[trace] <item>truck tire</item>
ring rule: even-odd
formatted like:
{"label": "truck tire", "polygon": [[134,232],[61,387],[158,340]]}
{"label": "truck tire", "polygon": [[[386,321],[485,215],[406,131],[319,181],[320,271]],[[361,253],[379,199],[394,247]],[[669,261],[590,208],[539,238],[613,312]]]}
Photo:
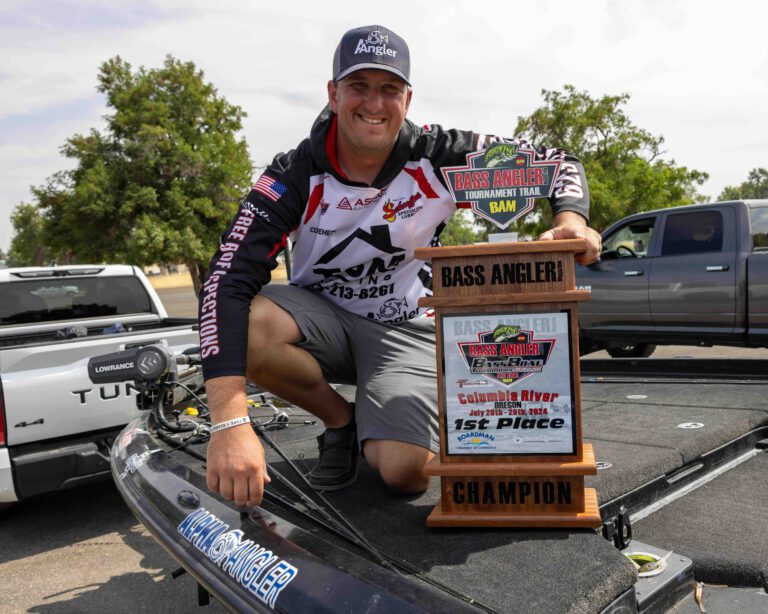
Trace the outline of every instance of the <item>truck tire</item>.
{"label": "truck tire", "polygon": [[601,350],[604,347],[587,337],[579,336],[579,355],[582,356]]}
{"label": "truck tire", "polygon": [[628,343],[617,347],[608,347],[606,349],[610,356],[614,358],[642,358],[649,357],[656,350],[656,345],[652,344],[639,343],[637,344]]}

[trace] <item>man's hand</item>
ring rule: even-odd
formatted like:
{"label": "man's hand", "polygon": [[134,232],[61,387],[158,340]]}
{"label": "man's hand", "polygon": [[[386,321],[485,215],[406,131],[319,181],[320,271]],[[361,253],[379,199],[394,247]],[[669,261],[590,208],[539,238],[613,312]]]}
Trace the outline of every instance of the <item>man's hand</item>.
{"label": "man's hand", "polygon": [[593,229],[588,227],[584,218],[576,212],[565,211],[556,215],[553,221],[553,228],[541,234],[538,240],[549,240],[572,239],[580,238],[586,240],[587,248],[585,252],[576,255],[576,261],[583,265],[590,264],[598,259],[601,249],[601,235]]}
{"label": "man's hand", "polygon": [[233,500],[239,506],[251,505],[256,506],[260,504],[263,496],[264,485],[271,481],[267,471],[264,449],[258,437],[248,423],[216,432],[211,437],[207,452],[207,474],[206,478],[208,489],[212,492],[219,492],[226,500]]}
{"label": "man's hand", "polygon": [[[219,492],[226,500],[234,500],[238,506],[260,505],[263,495],[264,485],[270,481],[267,471],[264,449],[258,437],[248,423],[217,431],[211,435],[207,453],[207,471],[206,480],[208,489],[212,492]],[[211,413],[212,423],[216,424],[246,415],[247,409],[246,382],[244,377],[236,376],[225,376],[206,380],[206,389]]]}

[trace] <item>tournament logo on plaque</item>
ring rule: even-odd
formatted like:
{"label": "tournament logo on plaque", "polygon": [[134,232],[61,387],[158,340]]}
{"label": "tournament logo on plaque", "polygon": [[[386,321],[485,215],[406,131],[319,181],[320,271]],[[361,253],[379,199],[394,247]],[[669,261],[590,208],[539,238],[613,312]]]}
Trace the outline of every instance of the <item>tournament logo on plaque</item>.
{"label": "tournament logo on plaque", "polygon": [[455,202],[470,202],[473,212],[503,229],[532,210],[535,199],[547,197],[552,194],[561,161],[535,160],[535,151],[508,143],[498,143],[484,150],[468,154],[466,166],[444,167],[442,172],[452,196]]}
{"label": "tournament logo on plaque", "polygon": [[516,326],[506,325],[498,325],[494,330],[479,334],[476,342],[459,342],[458,346],[472,375],[483,375],[505,385],[515,383],[535,373],[540,373],[546,364],[554,344],[554,340],[535,339],[533,331],[525,331]]}

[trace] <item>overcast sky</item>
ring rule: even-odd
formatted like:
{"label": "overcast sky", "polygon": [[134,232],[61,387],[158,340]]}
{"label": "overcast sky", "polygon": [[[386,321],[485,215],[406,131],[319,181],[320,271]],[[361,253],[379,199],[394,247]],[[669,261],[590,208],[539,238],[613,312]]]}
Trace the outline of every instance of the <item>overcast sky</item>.
{"label": "overcast sky", "polygon": [[632,97],[625,111],[635,124],[666,139],[666,159],[711,174],[701,191],[714,199],[726,185],[740,184],[753,167],[768,167],[768,9],[762,2],[691,0],[562,0],[522,2],[413,2],[279,2],[176,0],[89,1],[81,0],[2,0],[0,12],[0,248],[8,249],[11,237],[10,213],[19,202],[31,202],[30,185],[40,185],[54,172],[71,166],[58,152],[67,137],[99,127],[106,110],[103,96],[94,91],[99,64],[118,54],[134,66],[159,67],[167,54],[195,63],[228,101],[245,109],[244,132],[254,165],[265,164],[275,153],[293,148],[308,132],[311,123],[324,104],[333,51],[342,33],[350,27],[378,23],[404,36],[411,50],[414,95],[409,117],[415,121],[511,136],[518,118],[541,106],[541,89],[561,89],[565,83],[595,95],[629,93]]}

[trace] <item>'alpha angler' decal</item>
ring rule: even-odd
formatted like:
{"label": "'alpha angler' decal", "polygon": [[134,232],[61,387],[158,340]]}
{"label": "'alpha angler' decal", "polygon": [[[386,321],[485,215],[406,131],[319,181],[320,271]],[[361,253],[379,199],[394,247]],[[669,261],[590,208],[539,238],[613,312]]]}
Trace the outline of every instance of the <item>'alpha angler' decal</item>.
{"label": "'alpha angler' decal", "polygon": [[284,560],[267,548],[246,538],[240,529],[231,529],[229,525],[212,513],[201,507],[190,513],[178,526],[178,532],[207,558],[218,566],[244,589],[255,596],[259,600],[273,609],[280,594],[291,581],[298,575],[299,571],[295,566]]}
{"label": "'alpha angler' decal", "polygon": [[553,339],[535,339],[533,331],[522,330],[517,326],[499,325],[492,331],[478,333],[478,342],[458,342],[459,349],[472,375],[481,375],[495,380],[507,386],[515,383],[535,373],[540,373],[546,364],[555,343]]}

